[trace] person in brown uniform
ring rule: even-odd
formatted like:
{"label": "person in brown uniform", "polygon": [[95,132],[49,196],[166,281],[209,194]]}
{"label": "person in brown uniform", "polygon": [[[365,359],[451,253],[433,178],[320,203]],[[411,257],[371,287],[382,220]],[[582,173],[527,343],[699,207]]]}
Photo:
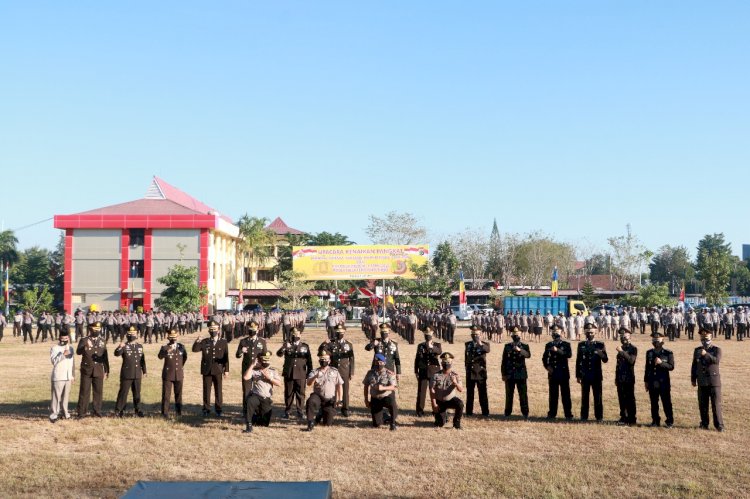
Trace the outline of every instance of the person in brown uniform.
{"label": "person in brown uniform", "polygon": [[699,426],[703,429],[708,429],[709,421],[709,400],[711,404],[714,426],[720,433],[724,428],[722,409],[721,380],[719,366],[721,359],[721,349],[712,343],[712,331],[703,328],[700,332],[701,338],[701,346],[695,349],[691,369],[691,385],[698,388],[698,399],[701,422]]}
{"label": "person in brown uniform", "polygon": [[355,373],[355,357],[352,343],[344,339],[346,333],[346,329],[343,324],[338,324],[335,329],[335,341],[330,344],[331,366],[337,369],[343,381],[342,392],[342,396],[339,400],[341,404],[341,414],[345,417],[349,417],[350,401],[349,391],[351,380]]}
{"label": "person in brown uniform", "polygon": [[288,418],[293,404],[295,404],[296,412],[298,417],[302,418],[302,413],[301,409],[304,403],[305,397],[305,381],[309,372],[312,370],[312,357],[308,343],[301,342],[301,336],[299,332],[296,328],[291,328],[289,332],[291,336],[291,342],[286,341],[277,352],[277,356],[284,357],[284,364],[282,369],[282,373],[284,380],[284,385],[285,407],[284,418]]}
{"label": "person in brown uniform", "polygon": [[135,414],[139,417],[145,416],[140,409],[141,389],[141,383],[142,379],[147,373],[143,346],[137,342],[138,334],[136,328],[131,326],[126,335],[127,343],[120,343],[114,352],[114,356],[122,356],[123,360],[120,373],[120,388],[118,393],[115,411],[118,417],[122,417],[127,401],[128,392],[132,390],[133,396],[133,402]]}
{"label": "person in brown uniform", "polygon": [[168,344],[162,346],[158,354],[158,358],[164,360],[162,375],[162,396],[161,401],[162,407],[161,412],[164,418],[168,418],[169,414],[171,394],[174,390],[175,402],[175,411],[177,416],[181,416],[182,412],[182,392],[184,377],[184,365],[187,360],[187,352],[183,344],[177,342],[178,334],[175,330],[171,330],[168,335]]}
{"label": "person in brown uniform", "polygon": [[375,367],[368,371],[363,381],[364,389],[364,398],[366,407],[370,408],[372,419],[372,426],[376,428],[380,427],[383,423],[383,412],[385,408],[388,408],[391,414],[390,431],[396,430],[396,423],[398,411],[398,407],[395,393],[397,389],[397,379],[395,373],[386,368],[386,357],[379,353],[375,355]]}
{"label": "person in brown uniform", "polygon": [[77,408],[77,414],[79,418],[86,416],[92,388],[93,386],[93,408],[95,417],[102,417],[101,413],[103,394],[103,380],[109,376],[109,366],[108,355],[105,343],[100,336],[102,327],[100,322],[95,322],[89,329],[89,336],[81,338],[77,347],[76,353],[82,356],[80,367],[80,381],[79,398]]}
{"label": "person in brown uniform", "polygon": [[505,385],[505,402],[504,415],[507,419],[511,414],[513,405],[514,391],[518,391],[521,412],[524,419],[528,418],[529,410],[527,390],[527,381],[528,375],[525,360],[530,357],[530,350],[529,345],[522,342],[518,332],[513,332],[511,337],[512,341],[506,344],[503,351],[501,365],[501,375]]}
{"label": "person in brown uniform", "polygon": [[312,431],[316,423],[321,422],[325,426],[332,425],[336,411],[336,403],[341,400],[344,381],[336,368],[330,366],[330,354],[324,350],[318,353],[320,367],[311,371],[307,378],[307,386],[313,386],[313,391],[306,403],[307,431]]}
{"label": "person in brown uniform", "polygon": [[251,322],[247,328],[248,336],[243,338],[239,342],[236,354],[236,358],[242,358],[242,380],[243,406],[243,415],[246,411],[246,401],[252,386],[252,380],[246,380],[243,375],[253,364],[257,360],[259,356],[268,351],[266,340],[258,337],[259,328],[257,323]]}
{"label": "person in brown uniform", "polygon": [[266,351],[253,363],[243,375],[243,378],[252,381],[252,385],[250,393],[245,404],[246,408],[245,416],[246,420],[245,434],[253,432],[253,424],[258,424],[262,426],[269,426],[272,414],[272,394],[274,386],[280,386],[282,382],[278,373],[274,368],[270,366],[271,353]]}
{"label": "person in brown uniform", "polygon": [[453,427],[460,430],[464,406],[463,401],[458,397],[458,393],[463,392],[463,387],[460,381],[460,377],[458,373],[452,370],[452,365],[454,357],[451,353],[445,352],[440,355],[440,359],[442,370],[434,373],[429,382],[429,387],[432,409],[435,419],[435,426],[442,427],[447,423],[447,409],[454,409]]}
{"label": "person in brown uniform", "polygon": [[210,321],[208,326],[210,338],[201,339],[200,333],[192,346],[192,352],[202,352],[201,365],[201,372],[203,380],[203,406],[202,413],[204,417],[210,415],[211,390],[213,385],[215,397],[214,406],[217,417],[222,417],[223,389],[223,378],[229,375],[229,350],[227,341],[219,337],[219,324],[214,321]]}
{"label": "person in brown uniform", "polygon": [[417,346],[414,369],[418,384],[417,391],[416,414],[419,418],[424,415],[424,407],[427,393],[430,382],[434,374],[440,371],[440,362],[439,357],[442,352],[442,347],[440,342],[433,341],[433,329],[429,326],[425,328],[424,335],[425,341]]}
{"label": "person in brown uniform", "polygon": [[465,363],[467,383],[467,388],[466,415],[470,417],[473,413],[474,395],[474,387],[476,386],[478,391],[481,410],[483,416],[489,416],[489,407],[487,393],[487,364],[486,359],[487,355],[490,351],[490,342],[481,341],[480,336],[481,328],[477,326],[471,326],[471,341],[465,343]]}

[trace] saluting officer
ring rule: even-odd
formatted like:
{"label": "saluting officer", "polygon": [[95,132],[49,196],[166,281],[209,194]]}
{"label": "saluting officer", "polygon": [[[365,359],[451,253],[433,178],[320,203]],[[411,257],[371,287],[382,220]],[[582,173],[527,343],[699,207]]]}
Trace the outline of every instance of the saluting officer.
{"label": "saluting officer", "polygon": [[147,375],[143,346],[137,342],[138,336],[137,329],[131,326],[128,331],[126,337],[127,343],[120,343],[114,352],[114,356],[122,356],[123,360],[120,373],[120,387],[117,398],[116,406],[115,410],[118,417],[122,417],[127,401],[128,392],[132,390],[133,396],[133,402],[135,414],[139,417],[145,416],[140,409],[141,387],[142,378]]}
{"label": "saluting officer", "polygon": [[[385,324],[379,325],[380,335],[380,340],[375,339],[364,347],[367,351],[374,350],[374,355],[381,354],[386,358],[386,369],[396,374],[397,380],[400,380],[401,372],[401,367],[399,351],[397,342],[390,340],[390,328]],[[373,357],[373,366],[377,365]]]}
{"label": "saluting officer", "polygon": [[602,387],[602,363],[609,362],[604,342],[595,341],[596,331],[595,325],[590,323],[584,328],[586,340],[579,343],[577,351],[576,366],[576,380],[582,386],[581,409],[581,421],[587,421],[589,413],[589,396],[593,391],[595,419],[600,422],[603,418]]}
{"label": "saluting officer", "polygon": [[307,386],[313,386],[313,391],[306,403],[307,431],[312,431],[315,424],[322,421],[324,426],[331,426],[335,417],[337,401],[341,400],[344,381],[339,372],[335,367],[330,366],[330,354],[324,350],[318,353],[320,367],[311,371],[307,378]]}
{"label": "saluting officer", "polygon": [[246,411],[246,405],[248,396],[252,387],[252,380],[245,380],[244,374],[262,354],[268,351],[266,340],[258,337],[259,328],[257,323],[253,321],[249,324],[247,337],[242,338],[239,342],[236,354],[236,358],[242,358],[241,380],[242,384],[243,402],[243,415]]}
{"label": "saluting officer", "polygon": [[442,347],[440,342],[433,342],[433,330],[429,326],[425,328],[424,335],[425,341],[417,346],[414,368],[418,383],[418,388],[416,408],[416,414],[419,418],[424,415],[424,408],[428,386],[434,374],[440,370],[440,364],[439,357],[442,352]]}
{"label": "saluting officer", "polygon": [[572,349],[570,343],[562,340],[559,328],[553,325],[551,329],[551,333],[553,340],[545,345],[545,350],[542,358],[542,362],[548,373],[549,397],[549,410],[547,416],[548,419],[553,419],[557,416],[558,400],[559,395],[562,399],[562,404],[564,413],[567,420],[573,419],[569,380],[570,378],[568,361],[572,356]]}
{"label": "saluting officer", "polygon": [[437,372],[430,378],[429,387],[432,409],[435,419],[435,426],[442,427],[447,423],[447,409],[454,409],[453,427],[456,429],[461,429],[461,423],[464,407],[463,401],[459,398],[458,393],[463,392],[463,387],[461,383],[459,374],[452,369],[454,356],[450,352],[445,352],[440,355],[441,370]]}
{"label": "saluting officer", "polygon": [[170,402],[172,390],[174,391],[175,401],[175,411],[177,416],[181,416],[182,412],[182,392],[184,377],[184,365],[187,360],[187,352],[183,344],[177,342],[178,334],[175,330],[171,330],[168,335],[168,344],[161,347],[157,357],[164,360],[162,375],[162,395],[161,402],[162,406],[161,413],[165,418],[169,417]]}
{"label": "saluting officer", "polygon": [[623,326],[619,331],[621,345],[616,347],[617,354],[616,358],[615,381],[617,389],[620,412],[620,418],[617,424],[624,425],[636,425],[635,376],[634,367],[637,357],[637,347],[630,342],[630,330]]}
{"label": "saluting officer", "polygon": [[95,322],[89,329],[89,336],[81,338],[77,347],[76,353],[82,356],[80,368],[80,386],[77,413],[79,418],[86,416],[92,388],[93,386],[93,408],[95,417],[102,417],[101,411],[103,395],[103,381],[109,374],[109,363],[106,345],[100,336],[102,327],[100,322]]}
{"label": "saluting officer", "polygon": [[698,395],[699,409],[701,421],[699,426],[703,429],[708,429],[709,421],[708,407],[711,402],[714,426],[720,433],[724,428],[722,410],[721,381],[719,366],[721,358],[721,349],[712,343],[712,331],[703,328],[700,332],[701,338],[701,346],[695,349],[691,369],[691,384],[698,387]]}
{"label": "saluting officer", "polygon": [[331,366],[337,369],[343,381],[342,390],[342,396],[339,400],[341,404],[341,414],[345,417],[349,416],[350,403],[349,392],[351,380],[355,373],[355,357],[352,343],[345,339],[346,329],[343,324],[338,324],[335,328],[335,341],[330,343],[329,351],[331,358]]}
{"label": "saluting officer", "polygon": [[505,383],[505,408],[504,413],[505,417],[509,417],[512,413],[514,392],[517,388],[521,411],[524,420],[528,418],[529,409],[527,391],[527,381],[528,375],[525,360],[530,357],[530,349],[528,344],[522,343],[518,332],[513,332],[511,336],[512,341],[506,344],[503,351],[501,366],[501,371],[502,379]]}
{"label": "saluting officer", "polygon": [[214,404],[217,417],[222,417],[223,389],[223,378],[229,375],[229,352],[227,340],[219,337],[219,324],[212,320],[209,324],[209,338],[202,339],[199,334],[192,347],[192,352],[202,352],[201,365],[201,372],[203,380],[203,406],[202,413],[204,417],[210,415],[211,390],[213,385],[215,399]]}
{"label": "saluting officer", "polygon": [[[471,341],[465,343],[465,360],[467,387],[466,415],[470,417],[473,413],[474,393],[474,387],[476,386],[478,391],[481,410],[483,416],[489,416],[489,408],[487,394],[487,363],[486,359],[487,355],[490,351],[490,343],[480,339],[481,328],[475,325],[471,326]],[[517,333],[517,329],[513,330]]]}
{"label": "saluting officer", "polygon": [[651,407],[652,422],[649,426],[656,427],[660,426],[659,401],[661,399],[665,415],[665,424],[667,428],[671,428],[673,424],[673,415],[671,397],[671,384],[669,371],[674,370],[674,356],[672,351],[663,348],[663,334],[657,332],[652,335],[653,348],[647,351],[646,357],[645,376],[644,374],[645,387],[649,394]]}
{"label": "saluting officer", "polygon": [[302,407],[304,403],[305,391],[305,381],[308,374],[313,368],[311,352],[308,344],[300,341],[301,337],[300,333],[296,328],[292,327],[289,331],[291,338],[291,343],[287,340],[277,352],[277,356],[284,357],[284,362],[282,373],[284,380],[284,387],[285,407],[284,418],[288,418],[293,404],[295,404],[296,412],[298,417],[302,417]]}

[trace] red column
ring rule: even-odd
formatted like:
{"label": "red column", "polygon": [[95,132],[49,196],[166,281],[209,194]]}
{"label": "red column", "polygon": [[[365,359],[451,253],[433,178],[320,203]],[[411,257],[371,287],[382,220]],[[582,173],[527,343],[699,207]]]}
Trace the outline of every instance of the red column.
{"label": "red column", "polygon": [[151,292],[153,284],[152,281],[152,229],[145,229],[144,246],[144,286],[145,290],[144,297],[144,312],[152,309],[151,301]]}
{"label": "red column", "polygon": [[[208,229],[201,229],[200,236],[200,250],[199,273],[199,286],[207,286],[209,277],[209,255],[210,235]],[[208,311],[207,303],[205,303],[201,308],[201,314],[205,317]]]}
{"label": "red column", "polygon": [[129,287],[129,274],[130,270],[129,263],[129,230],[123,228],[121,238],[121,255],[120,278],[120,307],[128,308],[130,298],[127,293],[121,291]]}
{"label": "red column", "polygon": [[71,314],[73,313],[72,306],[72,285],[73,271],[72,267],[73,259],[73,229],[66,229],[65,238],[64,274],[64,307],[66,312]]}

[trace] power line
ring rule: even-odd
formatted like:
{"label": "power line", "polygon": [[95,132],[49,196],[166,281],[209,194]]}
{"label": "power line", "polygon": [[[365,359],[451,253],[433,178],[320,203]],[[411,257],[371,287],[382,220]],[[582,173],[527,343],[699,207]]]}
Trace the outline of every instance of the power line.
{"label": "power line", "polygon": [[12,232],[17,232],[40,224],[43,223],[53,220],[54,216],[46,219],[30,224],[15,229],[11,229]]}

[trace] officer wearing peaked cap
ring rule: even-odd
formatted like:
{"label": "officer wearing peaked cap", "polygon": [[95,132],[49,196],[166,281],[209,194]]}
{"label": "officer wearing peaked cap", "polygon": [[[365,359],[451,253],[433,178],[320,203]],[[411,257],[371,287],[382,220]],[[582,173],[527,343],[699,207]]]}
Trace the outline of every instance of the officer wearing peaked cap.
{"label": "officer wearing peaked cap", "polygon": [[452,369],[454,357],[450,352],[445,352],[440,355],[440,360],[441,370],[432,375],[429,384],[429,389],[432,408],[435,419],[435,426],[442,427],[447,423],[447,412],[450,408],[454,411],[453,426],[456,429],[461,429],[461,423],[464,407],[463,401],[459,398],[458,394],[463,392],[463,386],[461,382],[459,374]]}
{"label": "officer wearing peaked cap", "polygon": [[505,384],[505,407],[504,414],[506,418],[511,415],[512,411],[514,392],[517,388],[522,416],[527,419],[529,411],[527,389],[527,381],[528,375],[525,360],[530,357],[530,350],[529,345],[522,342],[518,332],[513,332],[511,337],[512,341],[506,344],[503,351],[501,366],[501,371],[502,379]]}
{"label": "officer wearing peaked cap", "polygon": [[208,416],[210,412],[211,391],[213,386],[214,394],[214,405],[217,417],[222,417],[223,391],[223,378],[229,374],[229,350],[227,340],[219,337],[219,324],[213,320],[208,323],[209,338],[201,339],[199,334],[192,347],[193,353],[201,352],[201,372],[203,379],[203,416]]}
{"label": "officer wearing peaked cap", "polygon": [[654,348],[647,351],[644,376],[645,388],[649,394],[651,407],[652,422],[650,426],[655,427],[660,426],[659,399],[661,401],[665,415],[665,423],[667,428],[671,428],[673,424],[673,414],[671,398],[671,386],[670,373],[674,368],[674,356],[673,352],[663,347],[664,335],[658,332],[651,335]]}
{"label": "officer wearing peaked cap", "polygon": [[242,358],[241,381],[243,396],[243,413],[246,412],[246,401],[252,386],[252,380],[245,380],[243,375],[262,354],[268,351],[266,340],[258,337],[259,328],[257,323],[252,321],[247,328],[248,336],[242,338],[239,342],[236,354],[236,358]]}
{"label": "officer wearing peaked cap", "polygon": [[339,400],[341,404],[341,414],[345,417],[349,417],[350,401],[349,392],[351,380],[355,373],[355,356],[352,343],[345,339],[346,329],[343,324],[338,324],[335,328],[335,341],[331,343],[329,351],[331,358],[331,366],[337,369],[344,382],[342,386],[342,396]]}
{"label": "officer wearing peaked cap", "polygon": [[490,351],[490,343],[480,340],[481,327],[476,326],[470,327],[472,340],[465,343],[465,362],[467,385],[466,415],[470,416],[473,414],[474,392],[474,386],[478,390],[480,406],[483,416],[489,416],[489,407],[487,393],[487,355]]}
{"label": "officer wearing peaked cap", "polygon": [[284,380],[284,386],[285,408],[284,417],[288,418],[293,404],[295,405],[297,416],[302,417],[302,409],[305,399],[305,381],[309,372],[313,369],[312,358],[309,345],[305,342],[301,342],[301,334],[296,328],[292,327],[289,331],[291,338],[291,342],[287,341],[282,346],[277,352],[277,356],[284,357],[284,362],[282,373]]}
{"label": "officer wearing peaked cap", "polygon": [[108,355],[105,343],[101,337],[102,326],[100,322],[94,322],[89,329],[89,336],[80,339],[75,353],[82,356],[80,367],[80,387],[77,413],[79,418],[86,416],[92,388],[93,386],[93,409],[95,417],[102,417],[101,411],[103,395],[103,381],[109,374],[109,366]]}
{"label": "officer wearing peaked cap", "polygon": [[627,327],[623,326],[619,329],[620,341],[620,345],[616,348],[617,354],[616,358],[615,377],[615,381],[617,389],[620,412],[620,418],[617,424],[622,424],[632,425],[636,424],[635,374],[634,367],[637,357],[638,351],[636,346],[631,343],[630,338],[630,331]]}
{"label": "officer wearing peaked cap", "polygon": [[245,414],[246,424],[245,433],[251,433],[253,430],[253,424],[257,423],[262,426],[269,426],[272,414],[272,398],[273,388],[282,384],[281,378],[277,371],[270,365],[271,353],[266,350],[243,374],[243,378],[252,382],[252,386],[245,405],[246,409]]}
{"label": "officer wearing peaked cap", "polygon": [[418,345],[414,365],[414,371],[417,378],[418,386],[416,410],[416,416],[421,417],[424,413],[424,406],[429,383],[435,373],[440,370],[440,362],[439,357],[442,352],[442,347],[440,342],[433,341],[433,332],[432,328],[428,326],[424,332],[425,341]]}
{"label": "officer wearing peaked cap", "polygon": [[549,407],[547,418],[552,419],[557,416],[558,402],[558,394],[562,399],[562,404],[565,418],[569,420],[573,418],[569,383],[570,377],[568,361],[572,356],[572,349],[570,343],[562,340],[559,329],[553,325],[551,329],[551,333],[553,341],[547,343],[542,357],[542,362],[548,373],[549,399]]}
{"label": "officer wearing peaked cap", "polygon": [[[390,328],[385,324],[379,325],[380,339],[375,339],[365,346],[365,350],[372,351],[376,354],[382,354],[386,360],[386,369],[396,373],[397,379],[400,380],[401,372],[401,367],[399,351],[397,342],[390,339]],[[373,367],[376,363],[373,358]]]}
{"label": "officer wearing peaked cap", "polygon": [[590,323],[584,327],[586,340],[579,343],[576,360],[576,380],[582,386],[581,409],[581,421],[588,421],[589,409],[589,396],[593,392],[595,417],[597,421],[601,421],[603,417],[602,388],[602,363],[608,362],[605,344],[595,340],[597,327]]}
{"label": "officer wearing peaked cap", "polygon": [[141,387],[142,378],[147,375],[146,364],[143,346],[137,342],[138,336],[137,328],[131,326],[128,331],[126,337],[127,343],[120,343],[114,352],[115,356],[122,356],[123,360],[120,373],[120,387],[117,398],[116,407],[116,412],[117,416],[122,417],[127,400],[128,392],[132,390],[135,414],[139,417],[145,416],[140,409]]}
{"label": "officer wearing peaked cap", "polygon": [[698,397],[700,417],[700,427],[708,430],[709,420],[709,401],[712,408],[714,427],[719,431],[723,431],[724,427],[722,409],[721,379],[719,367],[722,354],[721,348],[712,343],[712,329],[705,328],[700,331],[701,339],[701,345],[694,350],[691,372],[691,381],[693,386],[698,388]]}
{"label": "officer wearing peaked cap", "polygon": [[174,391],[175,401],[175,411],[177,416],[181,416],[182,412],[182,393],[184,377],[184,366],[188,357],[186,349],[182,343],[177,342],[178,334],[175,330],[171,330],[168,334],[168,343],[162,346],[158,354],[158,358],[164,360],[162,374],[162,385],[161,412],[164,417],[169,417],[170,401],[172,391]]}

